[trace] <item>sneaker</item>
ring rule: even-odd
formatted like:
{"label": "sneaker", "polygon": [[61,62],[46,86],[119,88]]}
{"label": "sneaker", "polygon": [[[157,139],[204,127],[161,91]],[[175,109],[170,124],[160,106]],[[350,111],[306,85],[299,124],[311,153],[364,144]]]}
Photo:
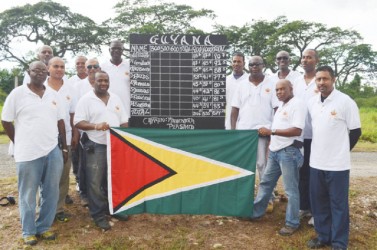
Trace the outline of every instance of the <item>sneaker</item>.
{"label": "sneaker", "polygon": [[55,219],[60,222],[68,222],[69,220],[69,216],[64,212],[60,212],[56,214]]}
{"label": "sneaker", "polygon": [[118,214],[114,214],[110,216],[120,221],[126,221],[130,218],[129,217],[128,215]]}
{"label": "sneaker", "polygon": [[289,236],[296,232],[298,230],[298,226],[297,228],[292,227],[285,225],[287,226],[284,226],[281,230],[280,228],[279,234],[282,236]]}
{"label": "sneaker", "polygon": [[274,204],[271,200],[268,204],[266,211],[266,213],[272,213],[274,208]]}
{"label": "sneaker", "polygon": [[23,242],[25,245],[29,245],[31,246],[36,245],[38,241],[37,240],[36,236],[35,235],[31,235],[33,236],[30,236],[23,238]]}
{"label": "sneaker", "polygon": [[320,241],[318,238],[314,238],[316,239],[312,239],[307,242],[307,247],[311,249],[318,249],[326,247],[328,244],[325,243]]}
{"label": "sneaker", "polygon": [[308,225],[315,227],[314,226],[314,217],[311,217],[309,221],[308,220]]}
{"label": "sneaker", "polygon": [[73,204],[73,200],[72,199],[68,194],[65,198],[65,204]]}
{"label": "sneaker", "polygon": [[311,210],[301,210],[300,209],[299,214],[300,219],[311,217],[312,215],[310,211]]}
{"label": "sneaker", "polygon": [[107,218],[101,218],[96,221],[95,222],[96,226],[97,226],[105,231],[109,230],[110,228],[111,230],[111,227],[109,223],[106,219]]}
{"label": "sneaker", "polygon": [[55,240],[56,238],[56,234],[51,231],[47,231],[41,234],[37,234],[37,237],[42,238],[40,239],[51,241],[51,240]]}
{"label": "sneaker", "polygon": [[77,192],[80,192],[80,188],[79,183],[76,183],[76,187],[75,188]]}

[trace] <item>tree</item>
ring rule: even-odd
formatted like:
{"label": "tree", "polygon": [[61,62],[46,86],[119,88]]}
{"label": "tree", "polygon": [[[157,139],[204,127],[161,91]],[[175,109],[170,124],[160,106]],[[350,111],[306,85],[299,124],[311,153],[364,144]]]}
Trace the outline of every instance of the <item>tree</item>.
{"label": "tree", "polygon": [[46,2],[40,2],[33,5],[27,4],[21,7],[16,7],[5,11],[0,14],[0,33],[2,34],[0,38],[0,62],[5,60],[16,62],[26,68],[31,59],[26,55],[20,55],[12,45],[28,42],[36,44],[43,44],[50,45],[54,50],[54,55],[62,57],[68,52],[75,54],[91,51],[101,52],[100,46],[107,43],[106,39],[110,36],[107,27],[100,26],[90,19],[82,15],[71,12],[68,7],[63,6],[54,2],[48,1]]}
{"label": "tree", "polygon": [[292,68],[295,69],[299,67],[301,58],[304,50],[311,48],[317,50],[320,55],[320,65],[328,64],[334,68],[339,86],[346,84],[350,76],[352,76],[356,73],[365,74],[372,78],[377,77],[377,52],[372,50],[371,45],[362,43],[362,38],[360,34],[353,30],[344,30],[338,27],[329,27],[320,23],[301,21],[298,20],[289,22],[286,17],[281,16],[272,21],[260,20],[254,20],[251,24],[247,24],[240,28],[233,27],[216,26],[216,31],[226,34],[232,47],[237,47],[246,54],[253,55],[260,55],[265,59],[266,67],[275,73],[277,69],[275,62],[275,57],[278,51],[285,50],[291,54],[292,62]]}
{"label": "tree", "polygon": [[110,22],[116,37],[128,42],[129,34],[133,33],[146,34],[193,34],[204,33],[202,30],[198,29],[193,26],[193,21],[202,18],[208,18],[213,19],[215,16],[211,10],[204,9],[196,10],[187,5],[178,5],[174,3],[161,3],[149,5],[148,0],[137,0],[133,1],[129,0],[123,0],[114,7],[118,16],[105,22]]}

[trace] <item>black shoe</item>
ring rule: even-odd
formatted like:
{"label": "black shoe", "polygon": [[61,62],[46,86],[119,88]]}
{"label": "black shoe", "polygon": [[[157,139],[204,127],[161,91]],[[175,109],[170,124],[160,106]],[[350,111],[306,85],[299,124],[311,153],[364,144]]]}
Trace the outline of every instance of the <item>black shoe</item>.
{"label": "black shoe", "polygon": [[60,212],[56,214],[55,219],[60,222],[67,222],[69,221],[69,217],[68,214],[67,214],[64,212]]}
{"label": "black shoe", "polygon": [[110,216],[120,221],[126,221],[130,218],[129,217],[128,215],[116,214],[114,214]]}
{"label": "black shoe", "polygon": [[73,204],[73,200],[72,199],[68,194],[65,198],[65,204]]}
{"label": "black shoe", "polygon": [[96,226],[97,226],[106,231],[110,229],[111,229],[111,227],[109,223],[106,219],[107,218],[102,217],[104,218],[101,218],[95,221]]}
{"label": "black shoe", "polygon": [[320,241],[318,238],[314,238],[316,239],[312,239],[307,242],[307,247],[311,249],[317,249],[322,248],[327,246],[328,244],[325,243]]}

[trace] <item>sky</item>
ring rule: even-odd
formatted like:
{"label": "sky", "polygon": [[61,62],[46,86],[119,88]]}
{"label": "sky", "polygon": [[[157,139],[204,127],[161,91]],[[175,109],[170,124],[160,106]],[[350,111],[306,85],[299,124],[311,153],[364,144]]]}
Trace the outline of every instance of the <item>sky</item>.
{"label": "sky", "polygon": [[[329,27],[338,26],[344,29],[352,29],[358,31],[364,39],[364,43],[372,44],[374,50],[377,50],[377,34],[375,26],[377,23],[377,0],[286,0],[282,1],[276,0],[233,0],[229,1],[211,0],[164,0],[164,2],[173,2],[177,4],[185,4],[191,6],[195,9],[199,9],[203,8],[213,10],[217,17],[212,23],[198,23],[199,28],[210,30],[213,24],[229,25],[241,26],[252,21],[261,19],[270,21],[274,20],[277,16],[285,15],[289,21],[300,20],[323,23]],[[88,17],[99,23],[107,19],[115,16],[115,12],[113,8],[119,0],[108,0],[97,2],[93,0],[54,0],[69,8],[73,12],[79,13]],[[1,0],[0,5],[0,13],[10,8],[27,4],[34,4],[40,1],[35,0],[13,0],[11,1]],[[37,47],[29,49],[34,51]]]}

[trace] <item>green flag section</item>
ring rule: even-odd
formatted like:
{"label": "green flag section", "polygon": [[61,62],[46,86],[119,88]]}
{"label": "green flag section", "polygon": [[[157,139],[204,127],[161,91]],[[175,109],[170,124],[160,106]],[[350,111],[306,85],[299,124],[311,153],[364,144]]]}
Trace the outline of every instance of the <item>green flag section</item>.
{"label": "green flag section", "polygon": [[208,214],[232,216],[250,216],[253,208],[256,156],[258,137],[257,130],[181,130],[122,128],[111,128],[108,140],[108,161],[109,201],[111,214],[123,212],[127,214],[149,213],[160,214]]}

